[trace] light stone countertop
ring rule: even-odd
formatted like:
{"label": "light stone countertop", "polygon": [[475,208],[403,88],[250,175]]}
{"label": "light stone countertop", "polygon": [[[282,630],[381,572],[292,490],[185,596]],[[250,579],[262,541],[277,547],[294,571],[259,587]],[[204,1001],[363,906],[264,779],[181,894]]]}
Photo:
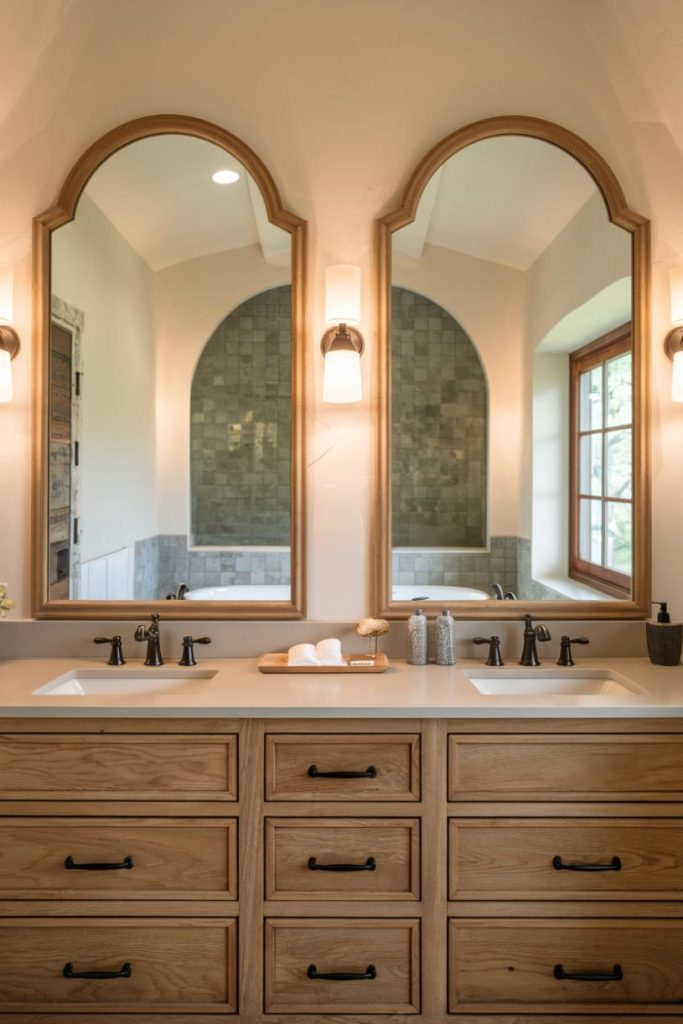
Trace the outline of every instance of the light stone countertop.
{"label": "light stone countertop", "polygon": [[[145,668],[140,661],[130,661],[122,668],[108,667],[103,659],[45,658],[0,660],[0,717],[21,716],[157,717],[364,718],[655,717],[683,716],[683,665],[673,668],[654,666],[645,658],[584,659],[573,669],[564,669],[551,662],[543,662],[541,667],[523,670],[513,662],[499,669],[485,667],[482,662],[463,660],[453,667],[436,666],[416,667],[396,660],[384,674],[261,674],[254,659],[203,659],[196,669],[179,670],[174,661],[159,668]],[[471,674],[496,680],[513,693],[516,676],[523,672],[528,678],[545,679],[555,675],[605,674],[631,692],[599,695],[551,696],[482,696],[467,677]],[[111,680],[127,675],[158,681],[182,672],[190,674],[190,679],[173,679],[169,692],[110,696],[40,696],[33,692],[56,679],[94,670],[96,676]],[[215,673],[212,678],[201,677],[201,673]]]}

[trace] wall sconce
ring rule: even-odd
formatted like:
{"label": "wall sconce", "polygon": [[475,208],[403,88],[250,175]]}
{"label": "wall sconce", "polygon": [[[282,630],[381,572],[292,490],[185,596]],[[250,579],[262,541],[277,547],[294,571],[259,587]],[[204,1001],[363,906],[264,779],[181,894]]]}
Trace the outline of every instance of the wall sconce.
{"label": "wall sconce", "polygon": [[349,403],[362,401],[362,387],[360,361],[365,345],[362,335],[352,325],[360,323],[360,307],[361,273],[360,268],[348,265],[338,265],[327,268],[325,274],[325,303],[327,323],[335,325],[325,332],[321,340],[321,348],[324,358],[323,401],[333,403]]}
{"label": "wall sconce", "polygon": [[13,276],[10,268],[0,268],[0,403],[9,403],[13,397],[13,387],[11,362],[18,352],[20,347],[20,341],[17,332],[11,325],[13,318]]}
{"label": "wall sconce", "polygon": [[677,268],[669,271],[671,317],[672,327],[665,339],[664,345],[666,353],[673,362],[671,398],[674,402],[683,402],[683,268]]}

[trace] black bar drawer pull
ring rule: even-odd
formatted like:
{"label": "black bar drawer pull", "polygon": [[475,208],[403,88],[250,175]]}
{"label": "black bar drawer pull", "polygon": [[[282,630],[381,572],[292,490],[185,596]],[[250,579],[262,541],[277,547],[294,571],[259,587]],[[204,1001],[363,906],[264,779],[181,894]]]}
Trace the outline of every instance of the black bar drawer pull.
{"label": "black bar drawer pull", "polygon": [[591,982],[616,981],[622,981],[624,976],[622,968],[619,964],[615,964],[611,972],[566,972],[561,963],[554,966],[554,977],[558,980],[567,980]]}
{"label": "black bar drawer pull", "polygon": [[98,871],[115,870],[132,869],[134,865],[132,856],[126,856],[122,862],[118,863],[76,863],[71,856],[68,856],[64,863],[64,867],[69,870],[79,870]]}
{"label": "black bar drawer pull", "polygon": [[377,971],[373,964],[368,965],[364,973],[341,972],[323,973],[318,973],[316,965],[310,964],[307,970],[307,977],[312,980],[347,981],[375,980],[377,976]]}
{"label": "black bar drawer pull", "polygon": [[105,980],[123,978],[130,978],[132,974],[132,966],[130,962],[125,962],[119,971],[97,971],[75,972],[73,967],[73,963],[67,962],[63,969],[63,977],[69,979],[78,979]]}
{"label": "black bar drawer pull", "polygon": [[571,864],[563,863],[561,856],[557,855],[553,857],[552,865],[557,870],[564,870],[588,872],[620,871],[622,867],[622,862],[618,856],[614,856],[610,862],[606,864],[576,863],[578,864]]}
{"label": "black bar drawer pull", "polygon": [[376,767],[371,765],[365,771],[337,771],[323,772],[319,771],[316,765],[311,765],[308,769],[308,775],[312,778],[352,779],[361,778],[369,778],[374,779],[377,775],[377,771]]}
{"label": "black bar drawer pull", "polygon": [[352,864],[338,863],[326,865],[319,864],[314,856],[308,859],[307,866],[309,870],[316,871],[347,872],[370,871],[376,870],[377,865],[374,857],[368,857],[364,864]]}

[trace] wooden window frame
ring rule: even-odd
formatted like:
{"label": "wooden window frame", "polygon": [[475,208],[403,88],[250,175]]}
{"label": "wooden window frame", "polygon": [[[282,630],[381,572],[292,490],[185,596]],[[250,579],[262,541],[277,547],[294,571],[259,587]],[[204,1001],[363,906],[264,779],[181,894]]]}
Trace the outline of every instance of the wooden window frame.
{"label": "wooden window frame", "polygon": [[[594,495],[583,495],[580,491],[580,436],[597,431],[580,431],[579,406],[580,399],[579,382],[580,375],[597,366],[603,365],[612,359],[627,352],[633,353],[632,334],[632,323],[628,322],[600,337],[570,355],[570,443],[569,452],[570,474],[570,508],[568,577],[619,598],[631,598],[633,577],[584,560],[579,557],[580,532],[579,509],[581,498],[598,498]],[[634,527],[634,495],[629,499],[614,499],[604,495],[604,488],[599,499],[603,510],[603,546],[604,542],[604,507],[608,501],[631,505],[632,510],[632,532]],[[630,428],[633,440],[633,406],[629,425],[621,425],[617,428],[607,428],[603,425],[599,432],[603,437],[612,430]],[[603,447],[603,482],[606,468]],[[634,463],[632,446],[632,469]]]}

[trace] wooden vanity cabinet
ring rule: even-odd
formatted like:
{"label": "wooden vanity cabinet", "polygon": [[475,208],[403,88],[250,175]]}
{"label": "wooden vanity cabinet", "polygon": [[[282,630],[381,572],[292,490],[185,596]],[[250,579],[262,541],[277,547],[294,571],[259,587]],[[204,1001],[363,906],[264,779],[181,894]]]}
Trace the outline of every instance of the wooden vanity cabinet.
{"label": "wooden vanity cabinet", "polygon": [[297,1024],[396,1024],[402,1019],[431,1024],[608,1024],[683,1020],[683,724],[675,720],[326,720],[26,719],[4,719],[0,739],[0,1017],[11,1024]]}

